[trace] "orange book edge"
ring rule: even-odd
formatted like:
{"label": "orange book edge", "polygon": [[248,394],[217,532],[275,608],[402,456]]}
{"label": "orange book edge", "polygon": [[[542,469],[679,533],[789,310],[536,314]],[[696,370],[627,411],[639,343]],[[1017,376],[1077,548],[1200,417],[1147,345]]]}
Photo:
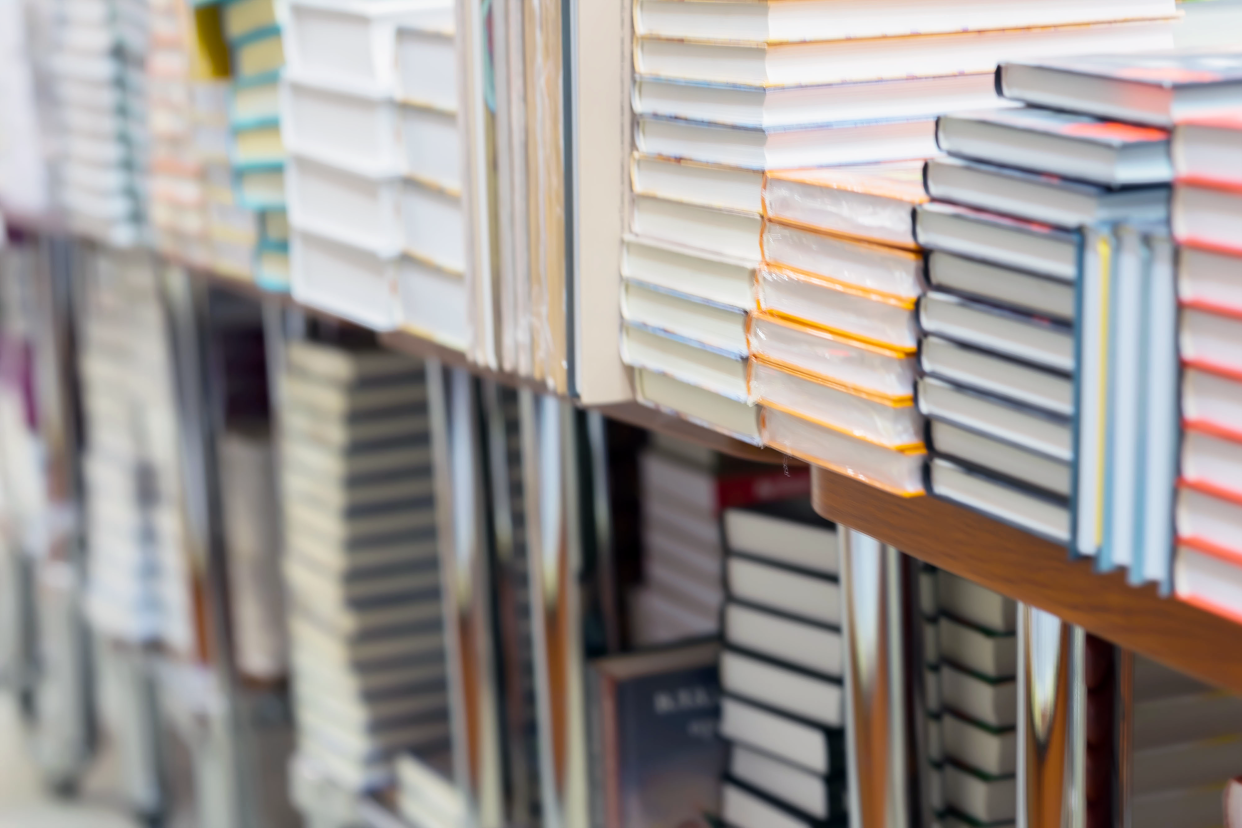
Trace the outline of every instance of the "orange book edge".
{"label": "orange book edge", "polygon": [[1179,301],[1179,307],[1242,321],[1242,307],[1229,306],[1202,299],[1184,299]]}
{"label": "orange book edge", "polygon": [[917,304],[919,297],[907,298],[865,288],[791,266],[765,260],[763,269],[769,271],[782,274],[798,281],[816,284],[832,290],[907,310],[913,310]]}
{"label": "orange book edge", "polygon": [[1199,370],[1227,379],[1242,382],[1242,371],[1234,368],[1217,364],[1198,358],[1182,358],[1182,365],[1185,367]]}
{"label": "orange book edge", "polygon": [[[747,316],[746,333],[749,346],[755,324],[759,322],[767,322],[808,335],[868,351],[883,357],[897,359],[909,359],[913,352],[905,351],[889,345],[876,344],[846,332],[837,332],[821,327],[813,327],[796,321],[793,319],[758,309]],[[757,350],[751,345],[752,353]]]}
{"label": "orange book edge", "polygon": [[1179,488],[1191,490],[1237,506],[1242,508],[1242,491],[1228,489],[1207,481],[1188,479],[1180,476],[1177,484]]}
{"label": "orange book edge", "polygon": [[1182,245],[1204,251],[1236,257],[1242,257],[1242,245],[1230,245],[1212,241],[1189,235],[1181,235],[1174,233],[1175,240]]}
{"label": "orange book edge", "polygon": [[1232,428],[1205,420],[1193,419],[1183,420],[1183,429],[1189,431],[1196,432],[1242,444],[1242,430]]}
{"label": "orange book edge", "polygon": [[859,386],[844,382],[808,369],[798,366],[761,354],[752,353],[750,358],[751,366],[747,368],[749,373],[753,373],[753,365],[757,363],[823,386],[892,408],[910,407],[914,405],[914,395],[890,396]]}

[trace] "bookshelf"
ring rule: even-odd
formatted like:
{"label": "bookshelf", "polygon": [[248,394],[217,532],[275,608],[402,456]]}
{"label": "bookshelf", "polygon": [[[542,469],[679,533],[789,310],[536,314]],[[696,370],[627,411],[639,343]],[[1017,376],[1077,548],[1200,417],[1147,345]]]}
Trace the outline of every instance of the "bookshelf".
{"label": "bookshelf", "polygon": [[1052,613],[1096,635],[1235,693],[1242,693],[1242,661],[1231,655],[1242,650],[1242,627],[1177,600],[1161,598],[1153,585],[1137,589],[1127,584],[1122,573],[1098,574],[1088,560],[1069,561],[1065,548],[950,503],[931,497],[900,498],[828,469],[812,469],[812,498],[816,511],[827,519],[841,522],[938,567],[966,576],[989,588]]}

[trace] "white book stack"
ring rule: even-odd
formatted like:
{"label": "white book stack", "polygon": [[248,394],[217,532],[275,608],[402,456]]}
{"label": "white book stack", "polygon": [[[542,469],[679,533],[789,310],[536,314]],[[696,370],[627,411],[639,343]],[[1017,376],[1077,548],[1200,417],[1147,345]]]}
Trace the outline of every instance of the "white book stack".
{"label": "white book stack", "polygon": [[846,12],[833,2],[723,4],[703,1],[639,0],[635,3],[634,78],[635,131],[630,224],[622,261],[623,360],[635,369],[639,399],[755,444],[763,439],[748,377],[747,318],[755,303],[754,282],[764,260],[762,178],[767,171],[924,158],[936,154],[934,117],[951,110],[995,104],[992,73],[998,60],[1018,54],[1067,54],[1169,47],[1174,3],[1156,0],[1137,8],[1109,0],[1058,10],[1039,3],[1011,3],[984,14],[979,7],[870,2]]}
{"label": "white book stack", "polygon": [[[286,193],[291,229],[290,257],[292,290],[297,299],[383,331],[402,324],[402,306],[431,305],[430,322],[425,311],[419,328],[455,348],[465,347],[465,289],[447,297],[460,284],[466,250],[464,222],[460,204],[460,166],[454,117],[426,117],[426,110],[398,104],[399,76],[431,72],[434,78],[416,78],[455,95],[451,55],[447,67],[416,65],[423,49],[440,56],[431,43],[403,49],[400,69],[398,63],[398,27],[408,25],[442,39],[453,30],[453,8],[440,0],[408,0],[338,4],[314,0],[294,0],[285,32],[287,68],[281,83],[281,130],[288,157]],[[428,296],[398,299],[404,275],[422,270],[448,275],[449,279],[423,278]]]}
{"label": "white book stack", "polygon": [[201,175],[203,204],[212,269],[219,273],[244,278],[252,276],[254,269],[255,250],[259,240],[261,215],[241,203],[236,195],[230,156],[230,94],[228,82],[218,80],[199,80],[191,85],[192,142],[195,159]]}
{"label": "white book stack", "polygon": [[147,193],[145,177],[149,156],[143,56],[146,48],[146,0],[63,0],[45,10],[50,26],[45,65],[54,102],[50,128],[58,143],[57,184],[60,202],[72,230],[112,245],[130,246],[143,242]]}
{"label": "white book stack", "polygon": [[160,642],[177,653],[195,654],[197,646],[191,583],[182,519],[175,385],[156,269],[150,255],[137,252],[100,252],[87,282],[80,369],[83,391],[86,449],[84,465],[88,530],[88,612],[97,629],[108,635],[132,642]]}
{"label": "white book stack", "polygon": [[447,701],[426,394],[422,366],[400,355],[376,350],[351,351],[309,342],[291,344],[283,387],[281,463],[286,552],[283,564],[288,605],[294,706],[298,724],[299,750],[330,771],[341,784],[360,791],[388,783],[391,775],[390,758],[404,749],[440,749],[448,741]]}

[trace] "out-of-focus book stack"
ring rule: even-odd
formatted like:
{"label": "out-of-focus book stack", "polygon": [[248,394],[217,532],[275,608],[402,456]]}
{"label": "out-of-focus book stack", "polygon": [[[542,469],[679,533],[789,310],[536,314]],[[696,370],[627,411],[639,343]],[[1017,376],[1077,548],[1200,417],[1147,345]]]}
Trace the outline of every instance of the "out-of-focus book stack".
{"label": "out-of-focus book stack", "polygon": [[193,656],[202,654],[182,517],[179,446],[172,356],[154,259],[145,252],[101,251],[93,256],[86,284],[80,357],[86,445],[84,468],[88,530],[87,609],[94,626],[107,636],[138,643],[159,642],[178,653]]}
{"label": "out-of-focus book stack", "polygon": [[[279,103],[279,82],[286,60],[280,11],[276,0],[227,0],[219,6],[221,30],[227,42],[231,60],[231,92],[228,117],[230,133],[229,154],[234,184],[233,202],[218,198],[213,213],[213,233],[223,254],[232,257],[239,266],[248,233],[252,238],[249,271],[261,286],[275,290],[288,290],[289,276],[287,223],[285,219],[285,152],[281,134]],[[215,121],[214,97],[204,115]]]}
{"label": "out-of-focus book stack", "polygon": [[1016,604],[1010,599],[946,571],[921,572],[925,622],[929,600],[935,604],[934,625],[928,631],[926,651],[933,656],[928,665],[928,727],[932,773],[939,776],[941,789],[932,799],[942,827],[1013,826],[1016,812],[1017,724],[1017,677]]}
{"label": "out-of-focus book stack", "polygon": [[725,592],[723,578],[725,556],[720,527],[721,513],[727,508],[809,495],[809,472],[804,468],[787,474],[785,468],[744,463],[670,439],[657,437],[657,442],[643,449],[639,459],[643,561],[642,583],[630,591],[631,638],[636,646],[652,646],[718,633]]}
{"label": "out-of-focus book stack", "polygon": [[1209,828],[1222,825],[1222,804],[1228,783],[1242,764],[1242,699],[1202,684],[1185,675],[1135,655],[1132,670],[1132,708],[1128,736],[1130,791],[1128,806],[1129,823],[1136,828],[1154,828],[1174,824],[1188,828]]}
{"label": "out-of-focus book stack", "polygon": [[846,824],[847,775],[840,681],[843,669],[842,602],[838,581],[839,557],[835,527],[815,514],[806,498],[728,510],[723,514],[728,598],[722,611],[724,648],[721,658],[721,735],[728,744],[728,763],[722,798],[722,817],[728,825],[749,828],[777,824],[818,826]]}
{"label": "out-of-focus book stack", "polygon": [[[1181,598],[1242,623],[1242,237],[1237,230],[1242,219],[1242,117],[1236,115],[1186,119],[1174,129],[1173,158],[1176,176],[1171,223],[1177,243],[1177,288],[1181,309],[1179,330],[1182,381],[1180,399],[1182,424],[1179,490],[1177,494],[1177,524],[1176,591]],[[1165,423],[1163,451],[1176,450],[1176,431]],[[1160,410],[1177,416],[1176,400]],[[1159,481],[1167,487],[1171,477],[1167,474]]]}
{"label": "out-of-focus book stack", "polygon": [[755,279],[758,312],[750,314],[749,327],[749,397],[763,406],[761,432],[765,443],[807,461],[833,469],[905,497],[923,493],[923,420],[914,403],[918,330],[914,305],[925,290],[925,260],[914,238],[914,209],[927,200],[922,183],[922,160],[767,174],[762,198],[766,220],[761,241],[763,264]]}
{"label": "out-of-focus book stack", "polygon": [[220,36],[214,8],[193,9],[178,0],[149,0],[150,33],[146,64],[148,104],[148,126],[151,138],[149,219],[153,247],[175,259],[205,268],[217,268],[210,230],[210,216],[204,161],[199,148],[201,86],[219,86],[228,72],[227,54]]}
{"label": "out-of-focus book stack", "polygon": [[289,612],[293,690],[299,750],[328,770],[346,788],[362,790],[387,784],[391,777],[390,759],[403,749],[442,750],[448,739],[446,680],[425,381],[421,365],[397,354],[375,350],[350,350],[302,341],[290,344],[281,409],[281,489],[286,549],[283,564]]}
{"label": "out-of-focus book stack", "polygon": [[47,53],[37,56],[46,69],[52,108],[44,136],[56,159],[55,184],[59,203],[72,230],[107,244],[124,247],[146,242],[147,171],[149,164],[149,140],[144,63],[147,44],[147,0],[85,0],[81,2],[55,2],[40,10],[47,22]]}
{"label": "out-of-focus book stack", "polygon": [[[639,399],[756,444],[763,439],[758,411],[748,390],[747,316],[759,295],[790,270],[759,276],[765,254],[763,172],[924,158],[935,154],[934,118],[946,111],[996,103],[990,74],[1000,58],[1171,47],[1172,1],[1158,0],[1137,6],[1107,0],[1069,9],[1024,2],[987,10],[939,5],[920,10],[874,3],[846,12],[830,2],[751,4],[744,13],[714,3],[637,0],[634,49],[636,136],[629,229],[623,256],[623,360],[635,368]],[[920,291],[856,284],[852,268],[815,271],[819,277],[797,281],[826,304],[856,302],[860,293],[893,301],[891,314],[906,309]],[[801,443],[803,453],[821,458],[843,453],[838,446],[815,445],[828,441],[864,446],[867,440],[841,438],[842,431],[774,408],[767,430],[779,443]],[[892,489],[919,490],[909,459]],[[874,234],[856,226],[845,233],[874,241]],[[907,271],[918,260],[907,253]],[[908,390],[901,406],[910,410]]]}
{"label": "out-of-focus book stack", "polygon": [[399,813],[410,823],[428,828],[470,828],[474,825],[469,808],[461,789],[450,781],[451,767],[451,756],[446,753],[424,758],[404,752],[393,761],[397,787],[396,803]]}

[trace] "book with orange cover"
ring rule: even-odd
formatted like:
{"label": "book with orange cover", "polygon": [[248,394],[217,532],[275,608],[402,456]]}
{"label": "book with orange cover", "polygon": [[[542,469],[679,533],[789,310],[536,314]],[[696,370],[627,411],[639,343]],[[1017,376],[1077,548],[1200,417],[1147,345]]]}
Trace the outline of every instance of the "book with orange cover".
{"label": "book with orange cover", "polygon": [[765,216],[784,224],[916,250],[920,248],[914,236],[914,206],[928,201],[923,182],[923,160],[908,160],[877,164],[769,172],[765,178],[763,200]]}

